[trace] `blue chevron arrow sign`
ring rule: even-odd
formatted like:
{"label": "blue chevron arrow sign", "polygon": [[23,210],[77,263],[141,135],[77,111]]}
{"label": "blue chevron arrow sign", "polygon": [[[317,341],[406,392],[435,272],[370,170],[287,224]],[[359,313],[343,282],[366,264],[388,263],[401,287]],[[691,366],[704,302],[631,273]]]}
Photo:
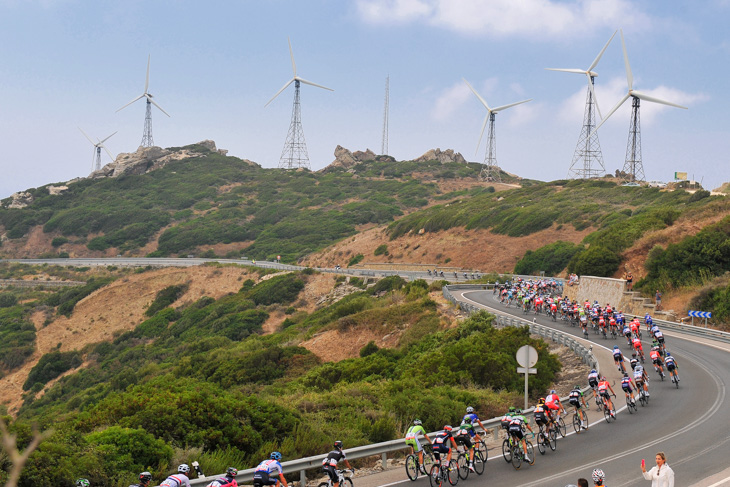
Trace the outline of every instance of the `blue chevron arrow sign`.
{"label": "blue chevron arrow sign", "polygon": [[691,317],[706,318],[712,318],[712,314],[711,312],[693,311],[688,311],[688,315]]}

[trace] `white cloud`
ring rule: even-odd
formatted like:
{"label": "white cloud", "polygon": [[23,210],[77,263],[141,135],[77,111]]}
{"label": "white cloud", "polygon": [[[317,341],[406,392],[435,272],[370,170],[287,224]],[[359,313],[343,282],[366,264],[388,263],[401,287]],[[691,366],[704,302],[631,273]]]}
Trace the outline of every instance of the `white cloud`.
{"label": "white cloud", "polygon": [[434,120],[443,122],[449,120],[453,115],[457,109],[464,105],[469,98],[473,96],[467,85],[460,80],[450,87],[443,91],[441,95],[437,98],[431,113],[431,116]]}
{"label": "white cloud", "polygon": [[513,128],[523,127],[538,119],[543,111],[543,103],[528,102],[530,103],[521,104],[498,114],[504,119],[506,119],[507,126]]}
{"label": "white cloud", "polygon": [[470,35],[490,37],[535,37],[568,38],[592,32],[599,28],[621,25],[625,28],[635,24],[643,25],[645,29],[650,27],[651,22],[631,0],[570,0],[566,1],[546,0],[357,0],[357,8],[363,19],[376,24],[419,22]]}

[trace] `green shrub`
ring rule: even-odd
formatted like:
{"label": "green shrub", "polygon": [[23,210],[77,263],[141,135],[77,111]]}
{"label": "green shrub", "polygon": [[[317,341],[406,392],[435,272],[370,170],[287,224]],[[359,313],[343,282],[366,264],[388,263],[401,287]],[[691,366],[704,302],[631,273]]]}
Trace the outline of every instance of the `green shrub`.
{"label": "green shrub", "polygon": [[112,282],[116,278],[110,277],[89,279],[85,285],[66,289],[58,292],[50,296],[46,299],[46,304],[58,307],[58,313],[66,316],[70,316],[75,306],[80,300],[101,288]]}
{"label": "green shrub", "polygon": [[562,271],[576,254],[584,248],[582,246],[562,241],[557,241],[533,251],[528,250],[522,258],[515,266],[514,272],[517,274],[528,275],[534,275],[543,270],[547,276],[552,276],[556,275]]}
{"label": "green shrub", "polygon": [[188,284],[180,284],[166,287],[158,292],[154,300],[144,314],[150,317],[155,315],[159,311],[170,306],[173,303],[185,294],[189,286]]}
{"label": "green shrub", "polygon": [[70,352],[51,352],[43,355],[37,364],[31,370],[23,386],[24,391],[30,389],[34,384],[39,383],[44,384],[65,372],[82,364],[82,360],[78,351],[72,351]]}
{"label": "green shrub", "polygon": [[364,255],[362,254],[356,254],[356,255],[352,257],[349,261],[347,265],[347,267],[351,267],[359,263],[364,259]]}
{"label": "green shrub", "polygon": [[246,295],[255,303],[260,305],[281,304],[288,304],[296,300],[299,293],[304,287],[304,282],[294,274],[288,274],[277,276],[261,282],[253,287]]}
{"label": "green shrub", "polygon": [[375,256],[384,255],[388,255],[388,249],[387,244],[381,244],[375,249],[374,254]]}
{"label": "green shrub", "polygon": [[379,348],[375,343],[375,342],[371,340],[371,341],[361,348],[360,353],[360,357],[365,357],[372,354],[378,352]]}
{"label": "green shrub", "polygon": [[695,202],[711,196],[711,192],[706,190],[701,189],[696,191],[690,196],[688,201],[691,203],[691,202]]}
{"label": "green shrub", "polygon": [[584,276],[610,277],[618,270],[621,260],[620,254],[601,245],[592,245],[592,246],[575,254],[568,266],[569,272]]}
{"label": "green shrub", "polygon": [[388,276],[388,277],[381,279],[375,283],[375,285],[370,288],[369,293],[373,295],[382,292],[387,292],[393,290],[397,290],[402,288],[406,285],[406,281],[399,276]]}
{"label": "green shrub", "polygon": [[118,426],[111,426],[103,430],[91,433],[85,436],[86,441],[93,446],[101,447],[107,457],[114,457],[114,470],[105,472],[108,477],[114,478],[120,470],[137,474],[141,471],[148,470],[156,470],[167,465],[172,461],[173,451],[171,446],[142,429],[125,428]]}
{"label": "green shrub", "polygon": [[58,247],[65,244],[69,242],[68,238],[64,237],[56,237],[52,239],[51,244],[54,247]]}
{"label": "green shrub", "polygon": [[712,312],[712,321],[719,323],[730,324],[730,284],[707,288],[701,291],[698,295],[694,297],[690,303],[690,309],[704,311]]}
{"label": "green shrub", "polygon": [[17,305],[17,298],[14,294],[7,292],[0,292],[0,308],[8,308]]}

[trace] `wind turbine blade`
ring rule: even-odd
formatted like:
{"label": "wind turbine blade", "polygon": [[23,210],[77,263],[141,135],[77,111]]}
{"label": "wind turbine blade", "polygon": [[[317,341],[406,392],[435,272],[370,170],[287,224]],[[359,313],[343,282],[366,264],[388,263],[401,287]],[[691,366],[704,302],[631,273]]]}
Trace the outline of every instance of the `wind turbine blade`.
{"label": "wind turbine blade", "polygon": [[264,107],[268,106],[272,101],[288,87],[291,83],[295,81],[295,79],[293,78],[285,84],[270,100],[266,103]]}
{"label": "wind turbine blade", "polygon": [[607,116],[602,119],[601,123],[597,125],[595,129],[589,134],[589,137],[593,135],[608,119],[619,108],[631,95],[628,92],[612,109],[607,115]]}
{"label": "wind turbine blade", "polygon": [[572,73],[581,74],[586,74],[586,70],[576,69],[570,69],[550,68],[544,68],[547,70],[555,71]]}
{"label": "wind turbine blade", "polygon": [[488,111],[491,111],[487,103],[472,86],[466,79],[462,78],[463,80],[467,85],[470,89],[477,97]]}
{"label": "wind turbine blade", "polygon": [[588,71],[592,71],[598,63],[600,59],[611,42],[615,35],[617,31],[615,31],[611,37],[601,51],[587,70]]}
{"label": "wind turbine blade", "polygon": [[169,117],[171,116],[163,109],[163,108],[150,98],[148,98],[149,102],[151,103],[166,115]]}
{"label": "wind turbine blade", "polygon": [[102,144],[107,140],[117,133],[119,131],[115,131],[115,132],[104,139],[100,141],[100,144]]}
{"label": "wind turbine blade", "polygon": [[522,104],[533,100],[531,99],[527,99],[529,100],[525,100],[510,104],[498,107],[495,108],[491,110],[492,112],[496,113],[498,112],[514,106]]}
{"label": "wind turbine blade", "polygon": [[289,47],[291,60],[292,64],[294,78],[297,74],[297,71],[295,62],[293,54],[293,50],[291,44],[290,38],[288,36]]}
{"label": "wind turbine blade", "polygon": [[112,160],[113,162],[115,159],[110,151],[102,144],[101,146],[106,152]]}
{"label": "wind turbine blade", "polygon": [[118,112],[130,105],[141,99],[145,97],[145,95],[143,94],[134,99],[130,102],[125,105],[116,111],[117,112]]}
{"label": "wind turbine blade", "polygon": [[486,127],[490,115],[489,111],[486,116],[483,124],[482,127],[475,152],[475,157],[478,153],[478,152],[482,137]]}
{"label": "wind turbine blade", "polygon": [[590,75],[587,71],[586,75],[588,79],[588,84],[593,100],[593,101],[601,119],[603,119],[595,92],[593,83]]}
{"label": "wind turbine blade", "polygon": [[79,127],[77,127],[81,132],[87,139],[92,145],[96,145],[90,137]]}
{"label": "wind turbine blade", "polygon": [[640,99],[652,102],[666,105],[670,106],[684,109],[688,109],[687,107],[680,105],[664,100],[636,91],[632,91],[632,95]]}
{"label": "wind turbine blade", "polygon": [[146,79],[144,93],[148,93],[149,77],[150,65],[150,61],[151,55],[148,55],[148,62],[146,75]]}
{"label": "wind turbine blade", "polygon": [[325,89],[330,91],[334,91],[334,90],[321,85],[316,84],[308,81],[298,77],[296,79],[300,81],[302,83],[317,87]]}
{"label": "wind turbine blade", "polygon": [[622,45],[624,57],[626,72],[627,77],[628,89],[630,92],[633,88],[633,77],[631,69],[629,62],[626,48],[622,30],[621,31],[621,35]]}

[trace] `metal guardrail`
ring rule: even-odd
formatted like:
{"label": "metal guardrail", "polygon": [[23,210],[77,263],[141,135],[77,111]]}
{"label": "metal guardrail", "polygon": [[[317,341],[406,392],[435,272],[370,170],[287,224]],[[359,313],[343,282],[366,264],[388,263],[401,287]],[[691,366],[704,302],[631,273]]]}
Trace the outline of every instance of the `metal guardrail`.
{"label": "metal guardrail", "polygon": [[[730,333],[718,330],[690,325],[658,319],[652,319],[656,323],[662,328],[686,334],[720,341],[730,343]],[[625,313],[624,316],[632,318],[637,317],[642,320],[644,316]]]}

